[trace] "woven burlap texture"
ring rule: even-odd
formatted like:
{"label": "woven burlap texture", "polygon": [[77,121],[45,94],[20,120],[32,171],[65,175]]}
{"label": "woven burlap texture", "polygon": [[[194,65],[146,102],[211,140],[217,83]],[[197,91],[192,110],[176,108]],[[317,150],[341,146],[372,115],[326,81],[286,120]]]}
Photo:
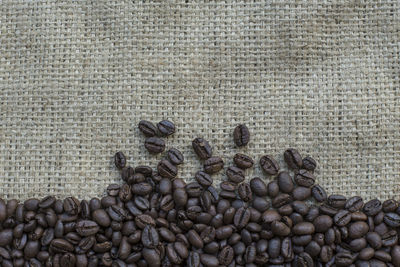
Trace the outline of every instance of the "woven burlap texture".
{"label": "woven burlap texture", "polygon": [[[366,1],[292,1],[286,0],[264,1],[144,1],[13,1],[2,1],[0,8],[0,191],[1,197],[23,199],[51,194],[59,197],[74,196],[85,199],[102,195],[108,184],[121,181],[111,159],[117,150],[125,151],[131,165],[150,164],[153,168],[164,155],[152,156],[144,149],[144,138],[136,128],[141,118],[156,122],[167,117],[176,123],[177,132],[166,139],[167,147],[178,147],[183,153],[187,162],[179,168],[179,177],[191,180],[195,172],[202,167],[192,151],[191,139],[202,136],[214,146],[214,154],[222,156],[227,166],[232,165],[232,156],[239,151],[250,155],[257,160],[264,154],[270,154],[282,161],[282,152],[288,147],[296,147],[305,155],[312,155],[318,162],[317,179],[329,192],[350,195],[358,194],[366,198],[399,198],[400,180],[400,2],[396,0]],[[232,140],[233,128],[240,123],[246,123],[253,134],[247,148],[236,149]],[[258,168],[249,172],[247,177],[261,176],[267,181],[274,178],[264,176]],[[216,182],[226,177],[222,172],[214,177]]]}

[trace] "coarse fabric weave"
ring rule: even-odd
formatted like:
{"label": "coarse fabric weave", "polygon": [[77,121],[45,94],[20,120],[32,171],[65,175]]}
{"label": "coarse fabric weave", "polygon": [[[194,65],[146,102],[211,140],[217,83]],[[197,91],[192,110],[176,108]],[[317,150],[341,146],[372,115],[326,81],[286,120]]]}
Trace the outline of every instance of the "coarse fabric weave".
{"label": "coarse fabric weave", "polygon": [[[177,132],[166,139],[167,147],[176,147],[182,151],[186,161],[179,169],[179,176],[191,182],[194,173],[203,167],[191,148],[191,139],[202,136],[211,142],[215,155],[223,156],[225,167],[232,165],[232,156],[239,151],[248,154],[257,160],[257,169],[247,172],[247,177],[261,176],[266,182],[274,178],[263,175],[258,166],[258,159],[265,154],[274,155],[285,169],[281,154],[288,147],[298,148],[304,156],[309,154],[318,161],[317,180],[330,192],[349,196],[358,194],[366,198],[399,198],[400,172],[400,2],[396,0],[365,1],[361,0],[329,1],[325,0],[301,1],[278,0],[268,1],[102,1],[7,0],[0,3],[0,196],[6,199],[40,197],[50,194],[60,197],[73,196],[86,199],[104,194],[107,184],[122,182],[112,160],[114,153],[120,150],[125,152],[131,165],[155,164],[165,155],[151,156],[144,148],[144,138],[136,127],[141,118],[156,122],[166,118],[176,122]],[[252,135],[247,148],[235,148],[232,138],[233,128],[240,123],[247,123]],[[215,184],[226,176],[222,172],[214,176]]]}

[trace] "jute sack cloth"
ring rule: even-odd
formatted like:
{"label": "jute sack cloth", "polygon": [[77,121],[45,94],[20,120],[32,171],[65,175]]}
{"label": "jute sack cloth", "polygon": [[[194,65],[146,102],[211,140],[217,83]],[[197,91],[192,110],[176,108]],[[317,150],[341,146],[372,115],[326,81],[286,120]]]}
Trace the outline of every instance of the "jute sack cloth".
{"label": "jute sack cloth", "polygon": [[[131,165],[151,164],[152,168],[165,155],[151,156],[144,148],[144,138],[137,129],[137,124],[142,118],[156,122],[167,117],[176,123],[177,133],[166,139],[167,147],[176,147],[183,152],[186,162],[179,170],[179,176],[191,182],[194,173],[203,167],[191,149],[191,139],[201,136],[210,141],[216,154],[223,157],[226,166],[232,165],[232,156],[238,152],[249,154],[258,162],[261,155],[270,154],[280,160],[283,168],[282,153],[288,147],[294,147],[318,160],[317,181],[331,193],[362,196],[366,198],[399,198],[400,180],[400,2],[396,0],[368,1],[215,1],[104,1],[19,1],[1,1],[0,10],[0,197],[24,199],[52,195],[59,197],[74,196],[85,199],[102,195],[108,184],[121,182],[112,161],[114,153],[120,150],[125,152]],[[247,148],[236,149],[232,140],[232,129],[239,123],[246,123],[253,134]],[[267,182],[274,178],[263,175],[258,167],[247,173],[247,177],[261,176]],[[216,186],[226,176],[222,172],[214,177]]]}

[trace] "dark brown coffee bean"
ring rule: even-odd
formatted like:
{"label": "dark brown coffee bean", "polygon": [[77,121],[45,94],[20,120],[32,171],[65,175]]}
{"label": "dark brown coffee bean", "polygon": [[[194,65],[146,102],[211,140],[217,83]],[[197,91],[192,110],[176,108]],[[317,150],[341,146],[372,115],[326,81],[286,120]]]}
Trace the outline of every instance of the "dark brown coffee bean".
{"label": "dark brown coffee bean", "polygon": [[208,254],[200,254],[200,258],[201,262],[204,266],[211,267],[218,267],[219,265],[219,263],[218,258],[212,255]]}
{"label": "dark brown coffee bean", "polygon": [[180,208],[185,207],[186,203],[187,203],[188,197],[186,190],[183,188],[179,188],[175,190],[173,194],[173,198],[176,206]]}
{"label": "dark brown coffee bean", "polygon": [[324,189],[319,185],[314,185],[312,188],[312,195],[317,202],[323,202],[327,199],[327,195]]}
{"label": "dark brown coffee bean", "polygon": [[238,194],[241,199],[246,202],[248,202],[252,200],[252,193],[251,188],[249,184],[250,183],[241,183],[238,187]]}
{"label": "dark brown coffee bean", "polygon": [[230,192],[234,192],[237,188],[237,184],[233,182],[229,181],[224,181],[220,183],[220,186],[221,190],[229,191]]}
{"label": "dark brown coffee bean", "polygon": [[168,120],[163,120],[158,123],[157,122],[157,126],[159,133],[163,136],[168,136],[173,134],[174,132],[175,134],[175,127],[174,123]]}
{"label": "dark brown coffee bean", "polygon": [[128,214],[126,210],[116,205],[113,205],[107,209],[107,212],[111,219],[118,222],[124,221],[127,218]]}
{"label": "dark brown coffee bean", "polygon": [[351,213],[347,210],[340,210],[339,212],[335,214],[334,219],[335,224],[340,227],[345,226],[351,221],[352,217]]}
{"label": "dark brown coffee bean", "polygon": [[159,252],[155,249],[147,248],[143,248],[142,253],[143,258],[144,258],[148,265],[152,267],[161,266],[161,257]]}
{"label": "dark brown coffee bean", "polygon": [[223,160],[219,157],[211,157],[207,159],[206,159],[204,163],[204,171],[209,174],[213,174],[219,171],[223,168],[224,164]]}
{"label": "dark brown coffee bean", "polygon": [[355,258],[354,256],[349,253],[343,252],[345,253],[337,253],[335,256],[335,260],[336,266],[349,266],[354,262]]}
{"label": "dark brown coffee bean", "polygon": [[10,229],[5,229],[1,231],[0,232],[0,246],[4,247],[8,245],[12,242],[13,236],[13,231]]}
{"label": "dark brown coffee bean", "polygon": [[195,178],[198,183],[204,187],[208,187],[208,186],[212,185],[213,181],[213,180],[210,175],[203,171],[200,171],[195,174]]}
{"label": "dark brown coffee bean", "polygon": [[386,224],[391,227],[395,228],[400,226],[400,215],[399,215],[396,213],[390,212],[385,214],[383,219]]}
{"label": "dark brown coffee bean", "polygon": [[121,169],[125,167],[126,163],[126,159],[125,155],[121,152],[120,151],[116,153],[114,157],[114,161],[115,165],[118,169]]}
{"label": "dark brown coffee bean", "polygon": [[276,208],[279,208],[283,206],[292,202],[292,197],[290,195],[283,193],[279,194],[279,195],[272,199],[272,206]]}
{"label": "dark brown coffee bean", "polygon": [[316,161],[313,158],[309,156],[308,156],[304,158],[303,157],[302,166],[303,168],[310,171],[314,171],[317,165]]}
{"label": "dark brown coffee bean", "polygon": [[223,265],[227,266],[233,261],[234,257],[234,251],[232,247],[228,245],[225,245],[221,250],[218,255],[218,259],[220,264]]}
{"label": "dark brown coffee bean", "polygon": [[363,210],[364,211],[366,215],[370,216],[374,216],[379,213],[382,209],[382,203],[378,199],[374,199],[369,201],[364,205]]}
{"label": "dark brown coffee bean", "polygon": [[64,209],[67,214],[71,215],[75,215],[79,214],[80,210],[80,201],[73,197],[69,197],[65,199],[64,198],[63,207]]}
{"label": "dark brown coffee bean", "polygon": [[398,245],[394,246],[391,250],[392,264],[395,266],[400,266],[400,246]]}
{"label": "dark brown coffee bean", "polygon": [[143,245],[148,248],[155,248],[159,243],[159,236],[157,231],[153,226],[147,225],[146,225],[142,232],[141,239]]}
{"label": "dark brown coffee bean", "polygon": [[201,194],[203,190],[203,189],[199,183],[197,182],[193,182],[188,184],[185,186],[185,189],[189,197],[199,197]]}
{"label": "dark brown coffee bean", "polygon": [[200,254],[196,252],[193,251],[189,253],[189,257],[187,259],[187,266],[190,267],[200,267],[201,265],[200,258]]}
{"label": "dark brown coffee bean", "polygon": [[280,255],[281,249],[281,241],[279,237],[276,237],[269,240],[268,249],[268,253],[271,259],[272,258],[276,258]]}
{"label": "dark brown coffee bean", "polygon": [[167,160],[161,160],[158,164],[157,169],[159,174],[163,177],[171,179],[177,176],[177,167],[169,161]]}
{"label": "dark brown coffee bean", "polygon": [[174,201],[172,195],[168,194],[170,195],[166,195],[161,199],[160,204],[160,209],[163,211],[167,212],[173,209],[174,207]]}
{"label": "dark brown coffee bean", "polygon": [[120,186],[121,185],[115,184],[111,184],[107,187],[106,192],[107,190],[107,195],[114,197],[118,195],[119,194]]}
{"label": "dark brown coffee bean", "polygon": [[278,162],[271,156],[269,155],[265,155],[261,157],[259,163],[262,169],[266,174],[270,175],[274,175],[278,173],[279,171],[279,166]]}
{"label": "dark brown coffee bean", "polygon": [[98,224],[96,222],[89,220],[81,220],[83,221],[79,221],[76,225],[76,231],[79,235],[84,236],[88,236],[96,234],[99,230],[100,229]]}
{"label": "dark brown coffee bean", "polygon": [[219,228],[215,230],[215,235],[217,239],[222,240],[227,238],[230,237],[233,231],[232,227],[229,225],[224,225],[226,226],[219,227]]}
{"label": "dark brown coffee bean", "polygon": [[361,250],[358,256],[359,259],[362,260],[367,261],[371,259],[372,258],[373,258],[375,252],[373,248],[367,247],[369,248],[365,248]]}
{"label": "dark brown coffee bean", "polygon": [[[398,242],[398,235],[396,231],[397,230],[392,230],[388,231],[383,234],[382,235],[382,245],[387,247],[391,247],[397,244]],[[375,231],[378,231],[377,227],[376,226]]]}
{"label": "dark brown coffee bean", "polygon": [[242,124],[235,127],[233,135],[235,144],[239,147],[247,145],[250,139],[250,133],[246,125]]}
{"label": "dark brown coffee bean", "polygon": [[50,248],[53,252],[58,253],[63,253],[72,252],[74,249],[73,245],[67,241],[63,239],[53,239],[53,240],[50,245]]}
{"label": "dark brown coffee bean", "polygon": [[139,130],[146,136],[149,137],[155,136],[157,133],[157,129],[155,125],[152,122],[144,120],[141,120],[138,125]]}
{"label": "dark brown coffee bean", "polygon": [[45,197],[39,202],[38,207],[41,208],[50,208],[55,202],[56,201],[55,197],[51,196],[46,196],[48,197]]}
{"label": "dark brown coffee bean", "polygon": [[302,166],[303,162],[302,158],[300,154],[296,149],[290,148],[284,152],[284,159],[287,164],[289,168],[294,169],[300,169]]}
{"label": "dark brown coffee bean", "polygon": [[271,229],[274,235],[279,236],[288,236],[290,234],[291,230],[285,223],[278,221],[273,221],[271,224]]}
{"label": "dark brown coffee bean", "polygon": [[262,213],[263,212],[267,210],[271,206],[270,201],[264,198],[258,197],[254,197],[252,202],[253,208],[254,208],[258,211]]}
{"label": "dark brown coffee bean", "polygon": [[296,200],[297,201],[293,201],[291,205],[292,206],[294,211],[304,216],[308,213],[309,209],[309,207],[305,202]]}
{"label": "dark brown coffee bean", "polygon": [[349,237],[354,239],[359,238],[363,236],[367,233],[369,229],[368,225],[365,222],[361,221],[357,221],[359,222],[352,223],[349,227]]}
{"label": "dark brown coffee bean", "polygon": [[189,230],[188,234],[187,232],[187,237],[190,244],[194,247],[199,249],[203,248],[204,244],[202,239],[198,233],[194,230]]}
{"label": "dark brown coffee bean", "polygon": [[248,156],[244,154],[238,153],[234,156],[233,160],[237,167],[244,169],[246,169],[251,168],[254,164],[254,163],[253,159],[249,156]]}
{"label": "dark brown coffee bean", "polygon": [[[279,193],[279,188],[278,184],[276,180],[272,180],[274,181],[269,182],[267,186],[267,191],[269,196],[272,198],[276,197]],[[254,190],[253,191],[254,193]]]}
{"label": "dark brown coffee bean", "polygon": [[333,207],[336,208],[344,208],[344,207],[346,203],[346,198],[344,196],[340,195],[330,195],[328,198],[328,204]]}
{"label": "dark brown coffee bean", "polygon": [[256,247],[253,245],[251,245],[247,247],[244,255],[244,259],[247,264],[253,263],[255,260],[257,251],[256,253]]}
{"label": "dark brown coffee bean", "polygon": [[325,214],[326,214],[333,217],[339,210],[336,208],[332,207],[329,205],[325,203],[321,204],[323,205],[320,205],[319,209],[320,213]]}
{"label": "dark brown coffee bean", "polygon": [[356,196],[347,200],[347,201],[345,205],[345,209],[349,210],[351,212],[355,212],[359,210],[363,207],[364,204],[362,198],[358,196]]}
{"label": "dark brown coffee bean", "polygon": [[285,193],[290,193],[292,192],[294,188],[294,184],[292,179],[289,173],[285,171],[281,171],[283,172],[280,172],[277,178],[278,184],[281,191]]}
{"label": "dark brown coffee bean", "polygon": [[204,242],[205,244],[212,242],[215,238],[216,232],[215,228],[211,226],[207,226],[200,234],[200,236]]}
{"label": "dark brown coffee bean", "polygon": [[232,166],[227,169],[226,174],[229,180],[235,183],[239,183],[243,182],[245,178],[243,170],[237,167]]}
{"label": "dark brown coffee bean", "polygon": [[298,186],[310,187],[314,184],[315,180],[315,179],[314,175],[306,170],[302,169],[295,174],[295,175],[294,179]]}
{"label": "dark brown coffee bean", "polygon": [[299,235],[307,235],[312,234],[315,232],[315,228],[313,224],[309,222],[302,222],[295,225],[292,230],[294,234]]}
{"label": "dark brown coffee bean", "polygon": [[212,149],[208,142],[202,138],[195,138],[192,142],[192,146],[195,152],[199,158],[204,160],[210,158],[212,155]]}
{"label": "dark brown coffee bean", "polygon": [[236,212],[234,218],[234,225],[239,229],[240,229],[246,226],[250,219],[250,210],[244,207],[240,207]]}
{"label": "dark brown coffee bean", "polygon": [[268,193],[267,185],[258,177],[256,177],[250,180],[250,186],[253,193],[254,194],[257,196],[262,197],[266,196]]}
{"label": "dark brown coffee bean", "polygon": [[320,259],[322,263],[326,263],[330,261],[331,260],[333,256],[333,252],[331,247],[326,245],[324,246],[322,246],[320,253]]}
{"label": "dark brown coffee bean", "polygon": [[145,147],[150,153],[154,153],[154,154],[163,152],[165,149],[165,142],[163,139],[156,137],[150,137],[145,140]]}

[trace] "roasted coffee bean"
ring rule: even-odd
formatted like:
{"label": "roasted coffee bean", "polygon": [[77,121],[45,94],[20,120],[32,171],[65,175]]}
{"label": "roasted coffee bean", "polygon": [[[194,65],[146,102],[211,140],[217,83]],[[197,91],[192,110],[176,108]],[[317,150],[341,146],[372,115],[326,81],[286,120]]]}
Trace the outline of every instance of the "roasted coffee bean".
{"label": "roasted coffee bean", "polygon": [[[397,244],[398,242],[398,235],[396,231],[397,230],[392,230],[388,231],[383,234],[382,235],[382,245],[387,247],[391,247]],[[374,229],[377,231],[379,231],[376,228]]]}
{"label": "roasted coffee bean", "polygon": [[399,215],[396,213],[390,212],[385,214],[383,219],[386,224],[391,227],[399,227],[400,225],[400,215]]}
{"label": "roasted coffee bean", "polygon": [[63,207],[66,213],[70,215],[75,215],[79,214],[80,210],[80,201],[73,197],[69,197],[65,199],[63,203]]}
{"label": "roasted coffee bean", "polygon": [[114,157],[114,161],[115,165],[118,169],[121,169],[125,167],[126,163],[126,159],[125,155],[121,152],[117,152]]}
{"label": "roasted coffee bean", "polygon": [[292,192],[294,188],[294,184],[292,179],[289,173],[285,171],[281,172],[280,172],[277,178],[278,183],[280,191],[284,192],[285,193],[290,193]]}
{"label": "roasted coffee bean", "polygon": [[249,222],[251,214],[250,215],[250,210],[244,207],[240,207],[236,212],[233,221],[234,219],[234,225],[239,229],[244,228],[247,224]]}
{"label": "roasted coffee bean", "polygon": [[328,198],[328,204],[333,207],[336,208],[344,208],[344,207],[346,203],[346,198],[344,196],[340,195],[330,195]]}
{"label": "roasted coffee bean", "polygon": [[272,156],[268,155],[265,155],[261,157],[259,163],[262,169],[266,174],[270,175],[274,175],[278,173],[280,168],[278,163]]}
{"label": "roasted coffee bean", "polygon": [[53,239],[50,244],[50,248],[53,252],[58,253],[63,253],[72,252],[74,249],[73,245],[67,241],[63,239]]}
{"label": "roasted coffee bean", "polygon": [[317,165],[316,161],[312,158],[313,157],[308,156],[304,158],[303,157],[302,163],[302,167],[307,170],[312,171],[314,171]]}
{"label": "roasted coffee bean", "polygon": [[234,156],[233,160],[237,167],[244,169],[246,169],[251,168],[254,164],[254,160],[249,156],[248,156],[244,154],[238,153]]}
{"label": "roasted coffee bean", "polygon": [[212,155],[212,149],[208,142],[205,139],[201,138],[195,138],[192,142],[192,146],[195,152],[199,158],[204,160],[210,158]]}
{"label": "roasted coffee bean", "polygon": [[209,174],[203,171],[200,171],[195,174],[195,178],[198,183],[204,187],[208,187],[208,186],[212,185],[213,181],[213,180]]}
{"label": "roasted coffee bean", "polygon": [[217,267],[219,266],[219,262],[218,258],[212,255],[208,254],[200,254],[200,260],[203,265],[209,267]]}
{"label": "roasted coffee bean", "polygon": [[246,125],[242,124],[235,127],[233,135],[235,144],[239,147],[247,145],[250,139],[250,133]]}
{"label": "roasted coffee bean", "polygon": [[382,205],[382,210],[386,213],[391,212],[395,212],[398,207],[398,204],[396,200],[390,199],[385,201],[384,201]]}
{"label": "roasted coffee bean", "polygon": [[314,175],[306,170],[302,169],[295,174],[295,175],[294,179],[298,186],[310,187],[314,184],[315,180],[315,179]]}
{"label": "roasted coffee bean", "polygon": [[188,195],[185,189],[183,188],[179,188],[175,190],[173,194],[173,197],[175,204],[178,208],[181,208],[185,206],[187,202],[188,198]]}
{"label": "roasted coffee bean", "polygon": [[146,225],[143,230],[141,237],[141,240],[144,246],[148,248],[155,248],[159,243],[159,235],[157,231],[154,227],[150,225]]}
{"label": "roasted coffee bean", "polygon": [[201,194],[203,190],[202,186],[197,182],[193,182],[188,184],[185,186],[185,189],[189,197],[199,197]]}
{"label": "roasted coffee bean", "polygon": [[274,198],[272,200],[272,206],[276,208],[279,208],[283,206],[292,202],[292,197],[290,195],[282,193],[283,194],[280,194]]}
{"label": "roasted coffee bean", "polygon": [[335,256],[335,260],[336,266],[349,266],[354,262],[355,258],[354,256],[349,253],[343,252],[345,253],[337,253]]}
{"label": "roasted coffee bean", "polygon": [[219,263],[222,265],[226,265],[227,266],[233,261],[235,253],[234,254],[234,250],[231,246],[227,245],[223,247],[219,253],[218,256]]}
{"label": "roasted coffee bean", "polygon": [[268,247],[268,253],[270,257],[271,258],[276,258],[280,255],[281,247],[281,242],[280,238],[276,237],[269,240]]}
{"label": "roasted coffee bean", "polygon": [[319,185],[314,185],[312,188],[312,195],[317,202],[323,202],[327,199],[327,195],[324,189]]}
{"label": "roasted coffee bean", "polygon": [[155,136],[157,133],[157,129],[155,125],[152,122],[144,120],[141,120],[138,125],[139,130],[146,136],[149,137]]}
{"label": "roasted coffee bean", "polygon": [[[276,197],[279,193],[279,187],[277,181],[274,180],[274,181],[269,182],[267,186],[267,194],[272,198]],[[253,191],[254,193],[254,190]]]}
{"label": "roasted coffee bean", "polygon": [[300,186],[298,186],[293,190],[292,195],[295,200],[304,200],[308,199],[311,195],[311,189],[306,187]]}
{"label": "roasted coffee bean", "polygon": [[340,227],[345,226],[351,221],[352,217],[351,213],[347,210],[340,210],[339,212],[335,214],[334,219],[334,223],[338,226]]}
{"label": "roasted coffee bean", "polygon": [[225,225],[220,227],[215,230],[215,237],[220,240],[226,239],[226,238],[230,237],[233,231],[232,227],[229,225]]}
{"label": "roasted coffee bean", "polygon": [[302,222],[295,225],[292,230],[294,234],[299,235],[309,235],[314,233],[315,229],[314,225],[312,223],[308,222]]}
{"label": "roasted coffee bean", "polygon": [[190,267],[200,267],[201,265],[200,258],[200,254],[197,252],[193,251],[189,253],[189,257],[187,259],[187,266]]}
{"label": "roasted coffee bean", "polygon": [[250,180],[250,186],[253,193],[254,194],[257,196],[262,197],[266,196],[268,193],[267,185],[258,177],[256,177]]}
{"label": "roasted coffee bean", "polygon": [[111,219],[118,222],[124,221],[128,215],[127,211],[124,209],[116,205],[113,205],[107,209],[107,212]]}
{"label": "roasted coffee bean", "polygon": [[273,221],[271,224],[271,229],[273,234],[277,236],[287,236],[289,235],[291,231],[290,227],[288,227],[285,223],[278,221]]}
{"label": "roasted coffee bean", "polygon": [[303,162],[302,158],[300,154],[296,149],[290,148],[284,152],[284,159],[287,164],[289,168],[294,169],[300,169],[302,166]]}
{"label": "roasted coffee bean", "polygon": [[241,199],[246,202],[248,202],[252,200],[252,193],[250,185],[247,183],[240,183],[238,187],[238,194]]}
{"label": "roasted coffee bean", "polygon": [[161,176],[166,178],[173,179],[177,174],[177,167],[169,161],[167,160],[161,160],[158,164],[157,168],[158,172]]}
{"label": "roasted coffee bean", "polygon": [[243,170],[237,167],[232,166],[227,169],[226,174],[229,180],[234,183],[238,183],[236,184],[243,182],[245,178]]}
{"label": "roasted coffee bean", "polygon": [[83,221],[79,221],[76,225],[76,231],[79,235],[84,236],[88,236],[96,234],[99,230],[100,229],[98,224],[96,222],[89,220],[81,220]]}
{"label": "roasted coffee bean", "polygon": [[163,152],[165,149],[165,142],[163,139],[156,137],[150,137],[145,140],[145,147],[150,153],[154,153],[154,154]]}
{"label": "roasted coffee bean", "polygon": [[374,216],[379,213],[382,209],[382,205],[381,201],[377,199],[374,199],[369,201],[364,205],[363,210],[364,211],[366,215],[370,216]]}
{"label": "roasted coffee bean", "polygon": [[347,200],[347,201],[345,205],[345,209],[349,210],[351,212],[355,212],[359,210],[363,207],[364,204],[362,198],[358,196],[356,196]]}
{"label": "roasted coffee bean", "polygon": [[263,212],[270,208],[271,205],[269,201],[264,198],[258,197],[254,197],[252,202],[253,208],[254,208],[258,211],[262,213]]}
{"label": "roasted coffee bean", "polygon": [[174,123],[168,120],[163,120],[158,123],[157,122],[157,126],[159,133],[163,136],[168,136],[173,134],[174,132],[175,134],[175,127]]}
{"label": "roasted coffee bean", "polygon": [[400,246],[397,245],[395,246],[391,249],[392,264],[395,266],[400,266]]}
{"label": "roasted coffee bean", "polygon": [[324,203],[325,204],[320,205],[319,209],[320,211],[320,213],[326,214],[330,216],[334,216],[339,211],[338,209],[333,207],[329,205]]}
{"label": "roasted coffee bean", "polygon": [[209,157],[211,158],[207,158],[204,163],[204,171],[209,174],[213,174],[219,171],[223,168],[224,164],[223,160],[219,157]]}
{"label": "roasted coffee bean", "polygon": [[359,238],[363,236],[367,233],[369,229],[368,225],[365,222],[361,221],[357,221],[359,222],[352,223],[349,227],[349,237],[353,239]]}

